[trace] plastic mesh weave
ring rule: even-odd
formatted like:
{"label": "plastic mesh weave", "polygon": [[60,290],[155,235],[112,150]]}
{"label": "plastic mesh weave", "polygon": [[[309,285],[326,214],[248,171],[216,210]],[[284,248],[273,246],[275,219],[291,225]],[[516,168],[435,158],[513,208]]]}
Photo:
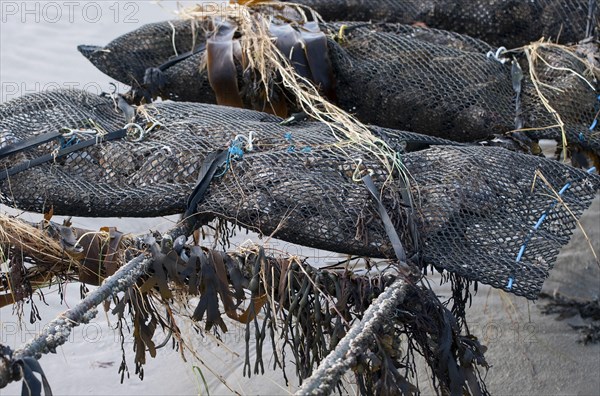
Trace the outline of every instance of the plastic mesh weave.
{"label": "plastic mesh weave", "polygon": [[[519,127],[532,139],[546,138],[560,140],[562,133],[556,113],[561,116],[568,142],[572,145],[597,152],[600,148],[600,135],[588,130],[599,109],[597,84],[582,57],[565,48],[551,45],[529,47],[527,51],[534,66],[531,70],[524,49],[504,56],[509,59],[513,56],[519,61],[522,71],[520,107],[515,109],[516,93],[513,87],[513,75],[510,62],[503,64],[486,55],[493,48],[481,41],[450,32],[392,24],[362,26],[350,23],[342,42],[329,41],[329,54],[334,72],[338,105],[357,116],[362,122],[438,136],[458,141],[470,141],[487,138],[499,134],[508,134]],[[204,56],[199,53],[164,71],[164,84],[161,95],[170,99],[214,103],[215,99],[205,71],[198,69]],[[141,78],[141,70],[159,65],[132,51],[121,51],[122,56],[97,50],[84,53],[100,70],[127,84],[132,84],[132,79],[122,72],[123,65],[131,65],[130,70],[136,72],[136,82]],[[106,47],[136,48],[137,36],[135,31]],[[145,37],[147,30],[164,29],[165,24],[148,25],[139,29]],[[160,38],[161,53],[169,52],[164,47],[172,48],[169,37]],[[241,93],[253,84],[240,76],[238,80]],[[338,32],[340,25],[328,25],[332,32]],[[539,92],[531,79],[532,70],[537,80]],[[546,98],[550,107],[545,106],[540,94]],[[518,115],[523,125],[515,124]]]}
{"label": "plastic mesh weave", "polygon": [[[443,145],[411,151],[441,141],[411,133],[380,129],[372,130],[402,153],[402,162],[411,176],[410,189],[414,198],[414,213],[402,195],[403,184],[397,174],[384,184],[387,175],[378,160],[357,146],[336,146],[327,126],[316,123],[305,123],[295,126],[280,126],[279,118],[252,111],[194,103],[165,102],[144,107],[145,113],[163,126],[150,132],[140,143],[124,140],[105,142],[71,154],[66,158],[22,172],[1,183],[2,201],[19,208],[37,211],[53,207],[56,214],[99,216],[151,216],[182,212],[205,156],[217,148],[225,148],[236,135],[254,135],[254,150],[231,162],[224,174],[214,179],[205,198],[197,208],[201,219],[224,218],[293,243],[344,253],[378,257],[392,257],[393,253],[374,202],[362,183],[351,180],[359,159],[374,172],[373,179],[382,192],[382,200],[411,260],[422,265],[428,264],[498,287],[505,287],[509,276],[514,278],[513,293],[535,299],[562,245],[566,244],[579,216],[590,203],[600,186],[600,178],[554,161],[494,148]],[[0,144],[10,144],[37,133],[87,126],[90,119],[107,129],[123,126],[123,117],[114,110],[111,99],[97,97],[78,91],[59,91],[28,96],[0,105]],[[53,149],[55,145],[48,145],[1,160],[3,168]],[[556,194],[567,182],[571,185],[562,198],[565,204],[556,204]],[[547,218],[535,233],[530,230],[547,210]],[[146,124],[144,112],[138,111],[137,123]],[[521,262],[516,262],[517,253],[526,244]]]}
{"label": "plastic mesh weave", "polygon": [[[82,45],[78,46],[79,51],[103,72],[123,83],[134,86],[143,84],[147,68],[161,65],[171,57],[188,52],[205,41],[205,32],[198,26],[190,21],[176,20],[147,24],[114,40],[105,47]],[[179,100],[191,100],[185,96],[185,92],[210,91],[207,79],[205,86],[199,85],[206,79],[200,78],[199,74],[195,75],[193,70],[185,68],[185,74],[190,73],[193,78],[184,85],[177,85],[175,81],[170,81],[172,92],[184,95]],[[201,55],[195,55],[189,60],[200,66]],[[113,62],[114,59],[140,59],[136,62]],[[182,64],[177,64],[171,67],[171,73],[177,73]],[[175,95],[172,99],[178,98]],[[213,94],[212,101],[215,100]]]}
{"label": "plastic mesh weave", "polygon": [[[318,12],[326,21],[374,21],[397,22],[406,24],[423,23],[430,27],[452,31],[476,37],[496,46],[503,46],[513,48],[538,40],[543,37],[562,43],[574,43],[586,38],[590,0],[539,0],[533,1],[511,0],[393,0],[376,1],[368,0],[300,0],[292,2],[309,6]],[[598,8],[591,15],[597,19],[589,22],[594,26],[598,23]]]}
{"label": "plastic mesh weave", "polygon": [[[362,121],[386,127],[396,127],[421,133],[436,131],[436,135],[454,140],[471,141],[486,134],[503,134],[516,129],[515,119],[518,114],[523,122],[522,127],[530,137],[559,139],[562,134],[555,117],[544,105],[530,77],[530,68],[523,53],[516,53],[523,72],[520,111],[516,112],[512,70],[510,63],[503,64],[493,60],[466,38],[454,39],[450,45],[417,33],[423,30],[398,25],[395,30],[390,29],[375,31],[367,26],[352,31],[348,40],[340,45],[330,45],[330,56],[335,70],[339,103],[344,110],[354,111]],[[569,142],[600,150],[600,139],[597,133],[590,132],[589,128],[598,110],[597,90],[579,77],[586,76],[593,82],[582,59],[560,47],[545,46],[536,48],[537,59],[534,70],[537,77],[539,90],[562,119]],[[455,44],[465,41],[470,45],[462,46]]]}

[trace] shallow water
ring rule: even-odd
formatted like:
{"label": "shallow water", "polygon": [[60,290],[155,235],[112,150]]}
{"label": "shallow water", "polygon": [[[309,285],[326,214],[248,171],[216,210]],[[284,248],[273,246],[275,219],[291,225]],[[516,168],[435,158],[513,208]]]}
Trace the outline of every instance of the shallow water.
{"label": "shallow water", "polygon": [[77,45],[82,44],[104,45],[121,34],[125,33],[145,23],[154,22],[172,18],[177,6],[176,2],[171,1],[159,2],[103,1],[79,2],[41,2],[1,1],[0,46],[0,81],[2,85],[1,101],[5,101],[29,92],[36,92],[58,87],[77,87],[95,92],[108,91],[111,79],[94,68],[77,50]]}

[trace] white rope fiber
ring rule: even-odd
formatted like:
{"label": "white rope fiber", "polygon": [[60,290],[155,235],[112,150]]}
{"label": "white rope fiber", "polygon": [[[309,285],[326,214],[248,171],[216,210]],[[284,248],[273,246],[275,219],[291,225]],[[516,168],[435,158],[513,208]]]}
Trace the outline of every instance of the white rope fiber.
{"label": "white rope fiber", "polygon": [[375,335],[374,330],[380,322],[388,318],[403,300],[405,296],[406,283],[403,279],[398,279],[374,300],[365,312],[362,320],[354,325],[336,347],[321,363],[312,375],[295,394],[298,395],[324,395],[332,393],[339,379],[355,362],[356,356],[369,348]]}

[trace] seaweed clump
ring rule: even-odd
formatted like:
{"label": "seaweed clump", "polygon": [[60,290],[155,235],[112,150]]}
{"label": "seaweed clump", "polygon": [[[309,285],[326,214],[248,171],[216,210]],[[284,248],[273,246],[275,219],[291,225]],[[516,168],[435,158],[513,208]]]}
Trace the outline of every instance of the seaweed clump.
{"label": "seaweed clump", "polygon": [[580,331],[580,337],[579,342],[586,344],[592,344],[600,342],[600,299],[597,297],[591,300],[581,300],[565,296],[558,293],[551,295],[542,292],[539,297],[551,300],[542,309],[542,313],[547,314],[558,314],[555,320],[564,320],[579,315],[584,319],[588,319],[586,324],[568,324],[573,328]]}

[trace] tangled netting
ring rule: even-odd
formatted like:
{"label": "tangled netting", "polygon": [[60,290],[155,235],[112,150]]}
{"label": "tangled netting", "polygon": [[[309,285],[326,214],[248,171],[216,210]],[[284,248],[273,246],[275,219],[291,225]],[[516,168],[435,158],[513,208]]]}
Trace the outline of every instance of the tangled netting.
{"label": "tangled netting", "polygon": [[[371,130],[399,153],[405,172],[389,175],[378,158],[355,143],[337,142],[326,125],[313,122],[289,126],[280,125],[281,118],[253,111],[196,103],[164,102],[137,108],[136,123],[155,126],[145,135],[97,144],[11,176],[1,184],[3,202],[23,209],[86,216],[152,216],[183,212],[204,160],[217,150],[229,148],[227,160],[218,170],[205,197],[194,210],[199,222],[206,222],[217,216],[290,242],[343,253],[375,257],[393,257],[394,253],[372,197],[357,177],[368,170],[381,193],[381,199],[412,263],[433,266],[479,281],[535,299],[561,247],[567,243],[578,218],[600,188],[600,178],[554,161],[495,148],[459,145],[418,134],[375,128]],[[78,140],[96,139],[92,131],[119,129],[125,123],[123,115],[117,112],[111,98],[94,96],[81,91],[59,91],[26,96],[0,105],[1,146],[18,142],[34,135],[66,128],[76,129]],[[2,160],[2,169],[56,150],[56,143],[49,143]],[[238,145],[242,140],[251,140],[251,145]]]}
{"label": "tangled netting", "polygon": [[[595,42],[569,48],[547,43],[535,43],[509,53],[502,53],[481,41],[451,32],[393,24],[371,24],[349,23],[321,26],[325,31],[337,36],[336,40],[329,38],[327,56],[333,72],[336,104],[365,123],[433,135],[457,141],[473,141],[499,135],[510,135],[528,150],[536,152],[540,149],[529,140],[550,139],[567,141],[572,150],[590,151],[597,154],[600,149],[600,135],[591,127],[600,109],[597,86],[598,68],[593,66],[599,52]],[[103,72],[120,81],[133,86],[135,92],[175,100],[217,103],[204,65],[207,59],[201,45],[206,39],[198,23],[180,20],[146,25],[115,40],[105,47],[80,46],[80,51]],[[237,63],[239,92],[246,99],[258,84]],[[174,63],[169,57],[192,50],[193,55]]]}
{"label": "tangled netting", "polygon": [[544,38],[563,43],[574,43],[588,37],[599,21],[596,0],[538,0],[534,1],[508,0],[386,0],[382,1],[364,0],[294,0],[293,2],[311,7],[318,12],[327,21],[374,21],[397,22],[405,24],[421,23],[430,27],[457,32],[481,39],[493,45],[514,48]]}

